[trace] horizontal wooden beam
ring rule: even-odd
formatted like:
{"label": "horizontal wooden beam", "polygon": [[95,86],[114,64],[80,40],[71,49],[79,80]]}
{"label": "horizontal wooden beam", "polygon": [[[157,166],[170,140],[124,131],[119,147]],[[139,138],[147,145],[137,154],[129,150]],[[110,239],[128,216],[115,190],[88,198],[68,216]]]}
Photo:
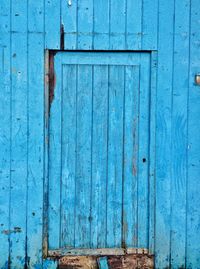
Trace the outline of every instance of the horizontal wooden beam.
{"label": "horizontal wooden beam", "polygon": [[63,249],[59,249],[49,250],[48,253],[48,257],[57,258],[55,257],[72,256],[120,256],[128,254],[149,254],[149,250],[144,248],[110,248],[92,249],[88,249],[84,248],[80,249],[76,248],[77,249],[69,249],[65,248]]}

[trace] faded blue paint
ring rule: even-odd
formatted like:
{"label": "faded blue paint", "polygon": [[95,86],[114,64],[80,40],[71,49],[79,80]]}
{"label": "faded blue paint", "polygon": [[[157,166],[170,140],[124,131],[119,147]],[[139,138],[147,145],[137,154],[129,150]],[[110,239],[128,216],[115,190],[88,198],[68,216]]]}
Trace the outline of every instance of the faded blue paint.
{"label": "faded blue paint", "polygon": [[150,87],[151,73],[151,53],[95,52],[60,52],[55,55],[54,65],[56,77],[56,83],[53,100],[50,111],[49,132],[49,206],[48,210],[49,236],[49,249],[70,248],[140,247],[149,248],[149,240],[153,235],[149,235],[149,184],[149,160],[155,156],[149,156],[149,141],[153,131],[150,127],[150,110],[149,103],[153,92]]}
{"label": "faded blue paint", "polygon": [[[149,182],[143,182],[138,188],[139,197],[138,204],[145,209],[148,203],[149,219],[144,217],[146,213],[142,211],[138,214],[139,229],[134,232],[138,234],[139,246],[147,246],[156,253],[156,268],[200,268],[200,207],[199,183],[200,167],[200,140],[198,136],[200,123],[200,88],[194,84],[194,75],[199,72],[200,54],[199,44],[200,40],[200,8],[198,0],[153,0],[124,0],[120,1],[72,0],[72,6],[65,0],[31,0],[27,1],[1,0],[0,7],[0,130],[0,268],[23,268],[26,263],[31,268],[56,268],[56,263],[42,259],[43,211],[43,186],[45,171],[45,158],[44,143],[45,139],[44,116],[44,48],[58,50],[63,47],[70,50],[157,50],[157,56],[152,54],[151,68],[151,89],[157,92],[149,99],[151,120],[155,115],[156,121],[150,121],[150,130],[156,129],[156,142],[152,131],[150,138],[151,145],[156,145],[149,150],[152,157],[156,150],[156,158],[149,160]],[[96,121],[105,121],[105,117],[97,113],[93,116]],[[106,74],[103,69],[98,72],[97,81]],[[97,160],[102,163],[104,148],[102,148]],[[62,23],[64,30],[64,37],[61,44],[60,31]],[[94,247],[97,243],[97,230],[93,230],[94,236]],[[73,72],[73,68],[65,67],[65,72]],[[133,217],[130,213],[126,218],[129,223]],[[58,86],[61,80],[57,79],[56,90],[58,95]],[[104,110],[105,103],[100,103],[100,110]],[[149,198],[147,203],[146,197],[147,186]],[[94,141],[94,148],[98,146],[98,141]],[[56,97],[51,106],[56,106]],[[129,193],[124,198],[130,201]],[[100,91],[100,95],[105,99],[104,93]],[[70,82],[72,87],[74,82],[72,78]],[[127,234],[127,243],[131,235]],[[140,176],[145,180],[140,169]],[[99,187],[97,181],[94,189]],[[157,83],[155,70],[157,67]],[[69,207],[66,212],[71,214]],[[147,100],[145,95],[141,100]],[[53,188],[48,195],[53,194]],[[97,136],[101,132],[97,129]],[[130,158],[129,151],[126,158]],[[128,118],[131,112],[127,111]],[[95,197],[93,204],[97,202]],[[143,77],[148,73],[144,72]]]}
{"label": "faded blue paint", "polygon": [[109,269],[107,258],[108,257],[101,257],[98,259],[98,263],[99,269]]}

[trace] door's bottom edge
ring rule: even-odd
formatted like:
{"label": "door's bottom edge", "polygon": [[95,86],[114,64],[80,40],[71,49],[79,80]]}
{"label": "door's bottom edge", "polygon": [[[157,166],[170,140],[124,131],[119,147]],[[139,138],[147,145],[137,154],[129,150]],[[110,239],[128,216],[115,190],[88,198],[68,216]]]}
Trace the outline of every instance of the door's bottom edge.
{"label": "door's bottom edge", "polygon": [[66,248],[62,248],[60,249],[56,249],[48,250],[48,257],[53,258],[61,257],[66,256],[121,256],[129,254],[143,254],[154,255],[148,250],[150,249],[142,248],[99,248],[95,249],[77,248],[72,249]]}

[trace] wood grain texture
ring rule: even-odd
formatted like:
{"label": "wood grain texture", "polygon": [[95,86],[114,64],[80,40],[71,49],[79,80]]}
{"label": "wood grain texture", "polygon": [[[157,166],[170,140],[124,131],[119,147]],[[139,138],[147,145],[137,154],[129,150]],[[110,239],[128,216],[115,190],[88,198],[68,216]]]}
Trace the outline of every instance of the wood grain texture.
{"label": "wood grain texture", "polygon": [[0,262],[0,268],[7,268],[9,261],[9,241],[10,235],[8,232],[10,229],[10,214],[9,210],[10,200],[10,164],[11,160],[10,156],[11,138],[11,129],[9,124],[11,116],[11,98],[10,79],[11,61],[10,56],[11,52],[10,43],[10,35],[5,33],[1,35],[2,37],[0,49],[0,86],[1,89],[0,94],[0,120],[1,124],[0,133],[0,146],[1,150],[0,157],[0,211],[1,218],[0,223],[0,241],[2,242],[0,245],[0,251],[1,255]]}
{"label": "wood grain texture", "polygon": [[[44,104],[44,95],[40,95],[40,89],[44,87],[44,65],[43,54],[44,38],[42,34],[38,33],[29,33],[28,54],[28,94],[28,135],[28,171],[27,194],[27,255],[29,258],[29,267],[42,265],[42,248],[41,250],[42,243],[43,221],[43,211],[41,206],[43,202],[43,191],[37,191],[39,190],[43,190],[43,185],[44,153],[43,147],[44,135],[43,131],[44,125],[44,115],[41,110]],[[34,56],[38,53],[38,57]]]}
{"label": "wood grain texture", "polygon": [[106,207],[107,197],[106,193],[107,191],[107,170],[102,167],[107,167],[107,154],[108,132],[108,127],[107,125],[109,109],[108,104],[108,69],[108,65],[100,66],[95,65],[93,71],[94,72],[93,79],[93,118],[92,122],[93,126],[92,131],[92,144],[93,142],[92,151],[92,183],[91,190],[92,194],[91,201],[91,247],[93,248],[106,247],[106,243],[105,240],[107,232],[106,221],[106,213],[107,205]]}
{"label": "wood grain texture", "polygon": [[[154,170],[154,158],[143,164],[150,167],[144,172],[150,176],[148,182],[143,178],[139,184],[132,179],[128,181],[134,188],[131,195],[128,188],[124,189],[124,209],[136,211],[138,201],[133,204],[127,203],[131,196],[142,195],[139,199],[143,207],[139,217],[140,227],[150,227],[138,236],[142,246],[145,241],[152,252],[156,251],[156,267],[161,269],[167,267],[199,268],[199,225],[200,227],[199,210],[199,157],[200,145],[198,136],[199,130],[199,88],[194,83],[194,77],[199,71],[199,0],[172,0],[168,3],[164,0],[143,0],[103,1],[91,0],[84,1],[78,0],[48,0],[40,1],[0,0],[0,6],[0,130],[0,254],[0,268],[21,268],[25,265],[34,268],[56,268],[57,263],[48,259],[42,260],[42,234],[43,218],[43,179],[48,177],[48,169],[43,166],[48,164],[46,148],[44,159],[44,143],[48,145],[48,135],[44,141],[45,130],[44,125],[44,49],[60,50],[61,46],[61,28],[63,24],[64,36],[64,48],[70,50],[158,50],[158,67],[155,60],[151,67],[151,75],[156,79],[155,71],[157,70],[157,84],[151,81],[151,90],[157,88],[153,102],[149,99],[151,110],[150,119],[156,114],[156,125],[150,120],[150,128],[156,130],[156,170]],[[109,65],[113,59],[113,55],[110,60],[103,61],[102,57],[98,57],[93,63],[99,65],[94,72],[94,82],[102,102],[97,99],[97,92],[93,92],[93,107],[100,108],[93,116],[93,131],[91,135],[94,143],[93,152],[96,157],[91,162],[93,166],[91,173],[97,180],[90,186],[96,195],[90,201],[94,210],[90,212],[92,229],[89,234],[92,239],[92,246],[105,245],[106,234],[104,217],[106,213],[106,207],[98,207],[98,199],[105,200],[105,192],[101,197],[100,192],[106,188],[105,175],[102,185],[97,172],[103,174],[99,167],[100,162],[104,163],[105,147],[102,140],[107,139],[107,134],[103,134],[102,127],[105,122],[105,114],[101,117],[101,111],[106,112],[107,106],[105,93],[97,80],[109,76],[101,64]],[[52,208],[45,215],[62,215],[66,223],[73,223],[73,208],[65,201],[60,208],[60,197],[68,196],[72,201],[74,189],[65,191],[55,180],[50,187],[52,195],[55,191],[56,197],[49,201]],[[74,229],[67,230],[63,222],[59,229],[49,226],[56,235],[49,238],[50,247],[57,243],[61,232],[63,240],[62,246],[67,245],[74,234]],[[59,179],[59,173],[63,175],[62,187],[73,182],[73,173],[71,179],[67,173],[67,149],[61,152],[63,169],[56,172]],[[122,228],[122,239],[128,243],[133,242],[137,245],[137,236],[131,238],[130,229],[137,235],[137,224],[129,229]],[[127,214],[123,216],[125,225],[131,221],[137,222],[137,214]],[[81,55],[78,53],[70,58],[71,63],[77,64]],[[132,113],[131,109],[123,112],[127,118]],[[154,138],[150,136],[150,145],[155,145]],[[125,166],[124,174],[129,174],[129,168]],[[69,129],[69,121],[65,121],[65,128]],[[116,65],[123,64],[123,56]],[[149,199],[149,213],[148,211],[146,197]],[[48,190],[48,183],[46,179],[44,185]],[[131,106],[131,95],[127,106]],[[60,219],[56,218],[55,222],[59,225]],[[137,84],[131,85],[131,80],[129,86],[134,88]],[[71,139],[75,131],[70,131]],[[98,149],[98,139],[102,147]],[[126,126],[133,127],[129,121]],[[156,227],[153,223],[156,215]],[[54,106],[55,98],[52,103],[52,111]],[[73,78],[70,83],[73,89]],[[128,74],[132,72],[126,67]],[[127,148],[131,142],[127,140]],[[154,151],[151,146],[149,152]],[[68,80],[69,74],[64,78]],[[67,96],[67,91],[62,93]],[[72,142],[71,152],[74,147]]]}
{"label": "wood grain texture", "polygon": [[[11,1],[3,0],[2,0],[0,4],[0,32],[3,33],[9,33],[11,30]],[[6,40],[8,44],[10,43],[7,39],[5,35],[3,36],[2,37],[5,43]]]}
{"label": "wood grain texture", "polygon": [[173,26],[174,10],[174,2],[173,0],[167,3],[164,1],[160,2],[159,9],[159,27],[158,40],[160,49],[158,52],[158,70],[157,89],[159,89],[157,93],[157,118],[156,123],[157,125],[156,136],[156,211],[156,264],[157,268],[166,268],[170,266],[170,256],[171,254],[170,249],[171,227],[171,197],[170,192],[172,185],[172,158],[171,160],[172,152],[172,110],[172,98],[173,72],[172,68],[173,62],[173,40],[174,30]]}
{"label": "wood grain texture", "polygon": [[[12,35],[12,43],[11,50],[12,64],[11,68],[12,72],[12,83],[11,90],[12,88],[11,109],[11,160],[11,180],[10,203],[10,255],[11,263],[16,264],[16,267],[24,266],[26,254],[26,235],[27,227],[26,223],[27,217],[27,152],[28,145],[27,128],[27,109],[28,105],[27,84],[27,36],[21,33],[17,33]],[[22,45],[18,48],[18,42]]]}
{"label": "wood grain texture", "polygon": [[[60,202],[61,188],[60,184],[61,172],[61,167],[62,153],[61,149],[62,133],[61,127],[62,115],[62,109],[61,105],[62,101],[62,79],[57,81],[51,101],[50,110],[51,115],[49,123],[49,144],[51,144],[51,147],[49,147],[48,166],[48,170],[49,176],[52,180],[48,182],[48,205],[49,203],[48,212],[49,216],[48,217],[48,222],[49,230],[53,231],[49,235],[49,246],[50,248],[58,246],[60,242],[60,237],[59,239],[60,231]],[[62,72],[61,59],[60,57],[55,60],[55,67],[57,76],[62,78]],[[54,66],[52,71],[54,73]]]}
{"label": "wood grain texture", "polygon": [[188,80],[187,82],[189,63],[189,59],[188,55],[189,49],[189,14],[190,6],[189,1],[182,2],[176,1],[175,6],[174,31],[176,34],[174,38],[173,77],[173,99],[172,122],[172,174],[171,197],[171,262],[175,268],[182,266],[187,267],[184,261],[186,258],[186,218],[187,211],[186,213],[187,171],[187,121],[188,99]]}
{"label": "wood grain texture", "polygon": [[72,4],[73,5],[69,5],[68,1],[64,0],[61,0],[61,22],[64,28],[64,41],[65,49],[76,49],[77,47],[77,31],[78,23],[77,18],[78,4],[78,0],[74,0]]}
{"label": "wood grain texture", "polygon": [[45,48],[48,49],[60,49],[60,34],[61,26],[60,15],[61,7],[60,9],[61,2],[56,0],[45,0],[44,16],[45,22],[45,29],[43,32],[44,35],[45,33]]}
{"label": "wood grain texture", "polygon": [[[65,31],[65,49],[79,49],[88,50],[92,49],[105,50],[127,50],[125,49],[134,50],[140,49],[147,50],[153,50],[157,49],[157,25],[158,5],[158,1],[156,0],[152,2],[148,0],[138,1],[136,0],[132,1],[128,0],[116,1],[111,0],[107,1],[97,1],[93,0],[81,1],[76,0],[68,1],[62,0],[61,16],[61,20],[64,26]],[[59,19],[59,15],[55,14],[56,18]]]}
{"label": "wood grain texture", "polygon": [[61,156],[62,160],[62,171],[61,194],[62,203],[61,208],[61,218],[64,220],[61,224],[61,233],[62,238],[61,245],[62,247],[66,246],[71,247],[75,247],[75,211],[72,205],[75,204],[75,191],[76,183],[75,179],[76,171],[76,160],[75,156],[76,148],[76,140],[75,138],[77,134],[76,129],[73,127],[76,126],[76,121],[77,111],[76,113],[77,102],[76,98],[77,94],[76,92],[77,84],[76,77],[77,79],[77,67],[74,65],[64,65],[62,74],[63,78],[63,88],[62,111],[62,120],[63,124],[62,131],[62,144],[65,145],[62,150]]}
{"label": "wood grain texture", "polygon": [[71,269],[75,268],[90,269],[98,269],[96,268],[103,269],[144,269],[148,268],[149,269],[153,269],[154,265],[153,256],[147,255],[136,254],[134,255],[117,256],[97,257],[82,256],[70,257],[64,257],[60,259],[59,264],[59,269]]}
{"label": "wood grain texture", "polygon": [[199,54],[199,47],[198,45],[200,40],[199,27],[199,20],[196,18],[199,18],[200,11],[197,0],[190,3],[191,12],[190,19],[190,52],[189,57],[190,57],[189,80],[188,105],[188,111],[189,115],[188,122],[188,158],[187,167],[188,171],[187,188],[187,232],[186,234],[187,238],[186,255],[187,253],[186,262],[186,266],[189,268],[198,268],[200,263],[200,259],[198,243],[200,223],[200,210],[198,206],[200,197],[198,192],[199,186],[199,179],[198,181],[200,170],[199,161],[200,141],[197,136],[199,124],[199,119],[198,115],[200,111],[199,102],[200,97],[199,92],[199,87],[194,84],[194,78],[195,74],[199,72],[199,63],[200,59]]}
{"label": "wood grain texture", "polygon": [[137,243],[142,247],[148,248],[149,229],[148,224],[149,200],[148,187],[149,132],[150,100],[150,53],[103,53],[61,52],[55,55],[55,65],[56,83],[50,111],[49,173],[49,248],[53,251],[60,248],[72,253],[81,248],[86,249],[91,248],[96,249],[108,247],[137,247]]}

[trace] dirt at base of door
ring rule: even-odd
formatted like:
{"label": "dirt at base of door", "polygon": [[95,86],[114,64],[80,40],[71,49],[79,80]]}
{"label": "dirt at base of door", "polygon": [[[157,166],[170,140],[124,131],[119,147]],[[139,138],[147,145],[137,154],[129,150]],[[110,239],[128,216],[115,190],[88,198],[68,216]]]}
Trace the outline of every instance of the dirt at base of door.
{"label": "dirt at base of door", "polygon": [[[153,269],[154,267],[154,257],[153,255],[143,254],[130,254],[132,255],[116,256],[108,256],[107,259],[108,268],[111,269]],[[91,256],[76,256],[70,257],[65,256],[67,257],[62,257],[59,262],[59,269],[101,269],[101,266],[98,265],[98,261],[99,257]]]}

